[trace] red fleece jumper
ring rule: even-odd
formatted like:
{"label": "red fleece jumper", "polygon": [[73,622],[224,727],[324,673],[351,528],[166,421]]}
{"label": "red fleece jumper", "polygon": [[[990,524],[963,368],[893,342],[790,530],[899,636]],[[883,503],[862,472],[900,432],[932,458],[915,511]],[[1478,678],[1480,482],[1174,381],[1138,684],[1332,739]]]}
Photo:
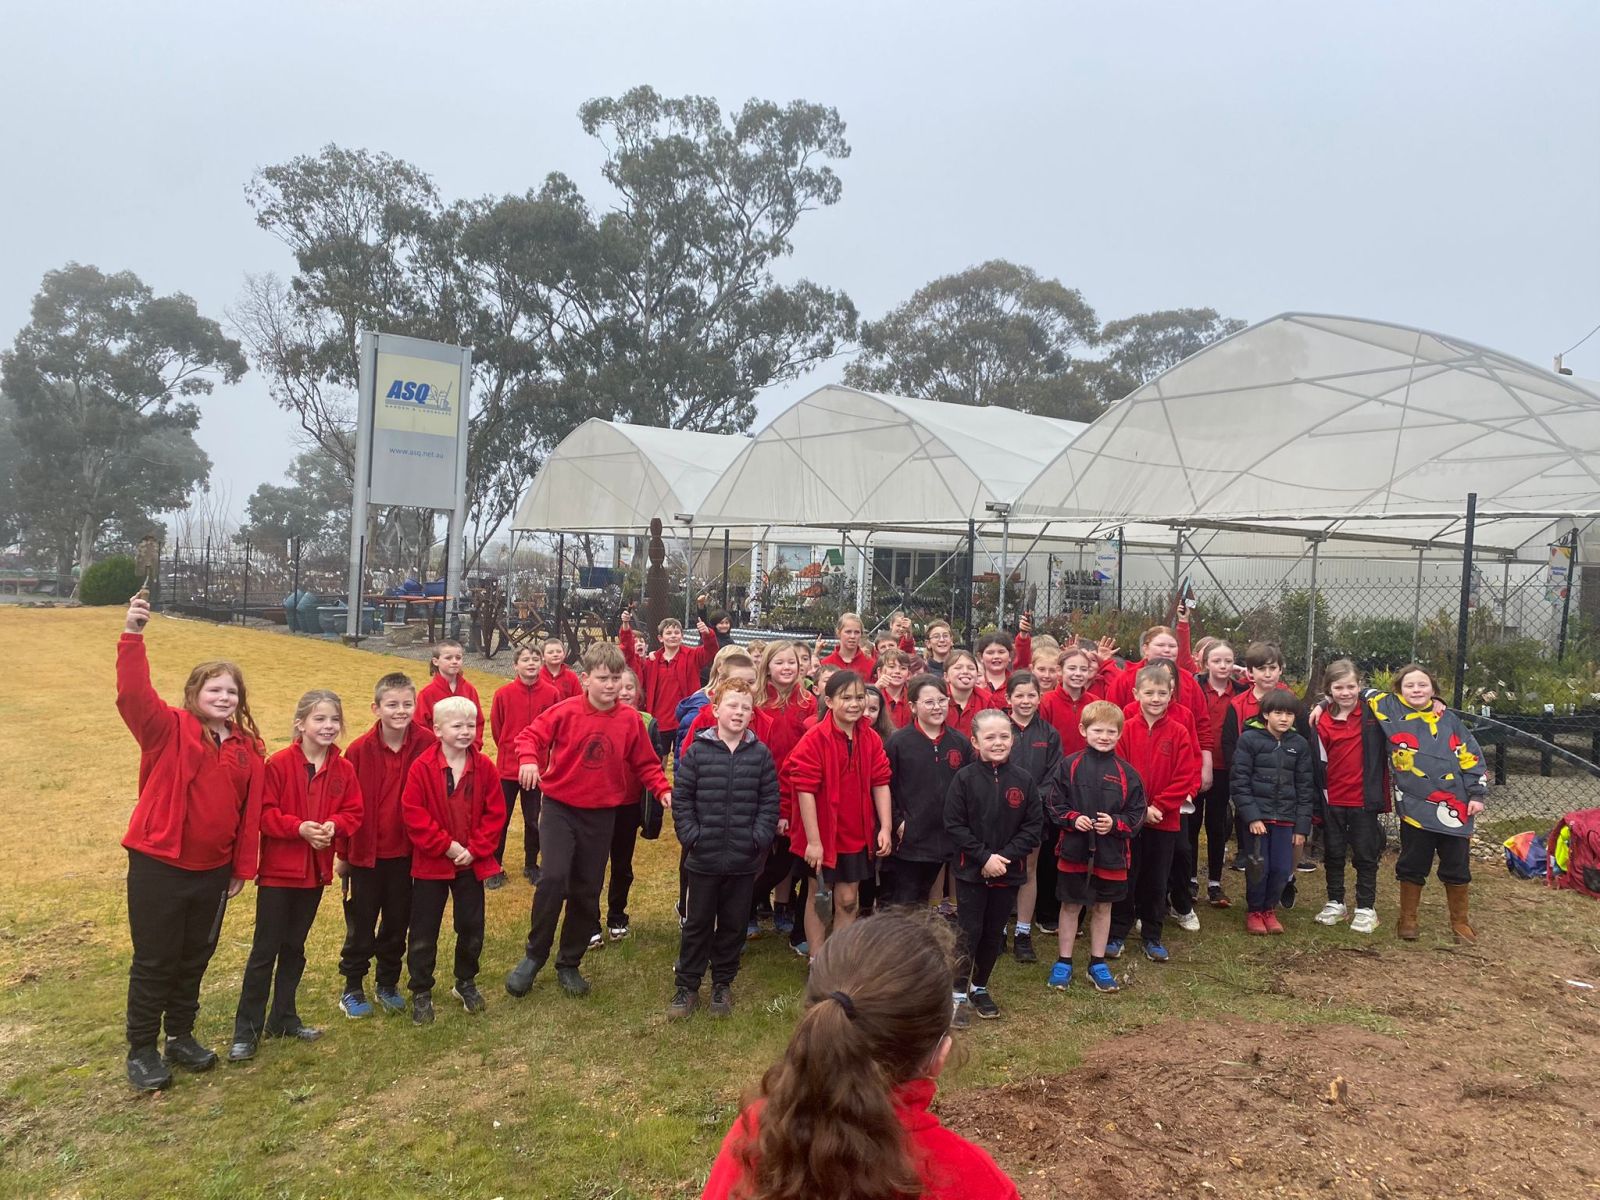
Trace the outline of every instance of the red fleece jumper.
{"label": "red fleece jumper", "polygon": [[609,709],[596,709],[584,694],[551,706],[520,734],[514,746],[519,765],[533,764],[539,768],[539,787],[546,797],[576,808],[596,809],[617,807],[638,800],[641,785],[657,796],[670,795],[671,790],[637,709],[619,702]]}
{"label": "red fleece jumper", "polygon": [[506,816],[503,796],[493,761],[478,751],[470,751],[452,790],[447,790],[444,777],[447,764],[443,747],[436,742],[412,764],[404,790],[402,804],[406,827],[412,843],[412,878],[454,881],[459,871],[446,855],[452,840],[465,847],[473,856],[472,870],[480,882],[501,871],[495,855]]}
{"label": "red fleece jumper", "polygon": [[[857,721],[853,738],[846,736],[829,714],[805,734],[788,757],[785,767],[793,793],[811,792],[816,798],[818,832],[826,868],[837,866],[837,855],[855,853],[872,847],[876,832],[876,813],[872,793],[874,787],[889,785],[892,772],[880,737],[863,721]],[[798,820],[798,807],[790,835],[794,852],[803,856],[808,846],[804,824]]]}
{"label": "red fleece jumper", "polygon": [[683,645],[670,660],[661,648],[644,656],[639,653],[635,631],[626,626],[621,630],[619,641],[626,662],[638,677],[643,707],[653,716],[663,734],[671,733],[678,728],[677,706],[686,697],[700,689],[702,670],[709,667],[719,647],[715,632],[703,636],[700,646]]}
{"label": "red fleece jumper", "polygon": [[[1207,701],[1193,675],[1174,664],[1179,683],[1172,702],[1186,708],[1192,716],[1199,748],[1210,749],[1212,734]],[[1106,698],[1123,707],[1134,701],[1134,682],[1139,670],[1149,664],[1142,660],[1131,664],[1108,683]]]}
{"label": "red fleece jumper", "polygon": [[329,747],[321,768],[308,780],[309,763],[299,741],[274,754],[266,764],[266,783],[261,816],[262,843],[258,885],[291,888],[324,887],[332,881],[333,845],[319,851],[313,848],[298,832],[303,821],[334,823],[336,839],[349,839],[362,825],[364,807],[356,770],[335,745]]}
{"label": "red fleece jumper", "polygon": [[582,683],[576,672],[564,663],[554,675],[541,666],[540,681],[551,687],[555,692],[558,700],[571,698],[581,693]]}
{"label": "red fleece jumper", "polygon": [[168,706],[152,687],[143,635],[123,633],[117,647],[117,709],[141,749],[137,799],[122,846],[188,871],[207,871],[231,863],[235,878],[256,878],[260,846],[260,817],[265,772],[261,746],[241,727],[230,722],[231,735],[219,745],[202,721],[185,709]]}
{"label": "red fleece jumper", "polygon": [[[934,1080],[917,1079],[896,1087],[891,1095],[895,1113],[907,1134],[914,1163],[923,1184],[922,1200],[1018,1200],[1019,1194],[1013,1182],[1002,1172],[986,1152],[941,1125],[939,1119],[929,1111],[936,1087]],[[735,1200],[746,1193],[748,1181],[738,1153],[744,1143],[756,1137],[763,1104],[759,1101],[741,1114],[725,1137],[702,1195],[703,1200]]]}
{"label": "red fleece jumper", "polygon": [[[978,712],[993,709],[1008,711],[1005,707],[995,703],[993,693],[980,684],[972,692],[966,705],[960,707],[951,694],[946,724],[970,740],[972,736],[972,721]],[[947,682],[946,689],[949,695],[949,687]]]}
{"label": "red fleece jumper", "polygon": [[343,755],[355,770],[363,802],[363,819],[352,836],[335,838],[335,854],[355,867],[372,868],[378,859],[411,857],[412,848],[402,812],[402,795],[412,763],[438,740],[433,733],[413,721],[406,727],[404,739],[399,747],[391,751],[383,741],[381,721],[350,743]]}
{"label": "red fleece jumper", "polygon": [[1136,769],[1144,785],[1148,804],[1160,810],[1163,818],[1158,822],[1147,822],[1146,828],[1171,832],[1181,829],[1180,811],[1183,800],[1199,793],[1202,764],[1197,740],[1180,718],[1169,708],[1152,726],[1136,704],[1127,714],[1117,753]]}
{"label": "red fleece jumper", "polygon": [[865,649],[858,650],[856,656],[847,662],[843,659],[839,648],[835,648],[830,654],[820,660],[818,666],[830,665],[842,670],[855,671],[862,679],[864,684],[870,683],[876,678],[877,668],[876,658]]}
{"label": "red fleece jumper", "polygon": [[484,743],[484,724],[479,694],[463,674],[457,677],[454,691],[442,673],[434,676],[418,694],[414,717],[414,721],[429,731],[433,730],[433,710],[439,701],[453,696],[471,700],[477,713],[477,724],[473,747],[474,751],[481,751]]}
{"label": "red fleece jumper", "polygon": [[490,721],[496,749],[496,761],[499,777],[503,780],[517,779],[519,766],[514,749],[516,737],[545,710],[567,697],[559,694],[548,673],[541,668],[539,676],[531,687],[518,678],[498,688],[492,699]]}
{"label": "red fleece jumper", "polygon": [[1091,703],[1104,699],[1103,689],[1096,678],[1085,688],[1081,697],[1074,701],[1064,685],[1046,693],[1042,698],[1038,715],[1050,723],[1057,731],[1061,739],[1063,757],[1082,751],[1088,746],[1081,731],[1083,709]]}

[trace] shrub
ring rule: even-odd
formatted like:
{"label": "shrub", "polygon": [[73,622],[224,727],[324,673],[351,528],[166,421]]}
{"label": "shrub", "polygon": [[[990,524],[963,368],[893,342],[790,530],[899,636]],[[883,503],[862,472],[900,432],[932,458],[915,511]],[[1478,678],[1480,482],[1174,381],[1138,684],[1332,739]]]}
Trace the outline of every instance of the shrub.
{"label": "shrub", "polygon": [[1338,622],[1328,653],[1329,658],[1350,657],[1365,677],[1380,669],[1394,669],[1410,660],[1415,626],[1408,620],[1395,618],[1353,617]]}
{"label": "shrub", "polygon": [[133,559],[124,555],[116,555],[92,564],[82,575],[79,588],[79,598],[83,604],[93,606],[126,605],[142,583]]}

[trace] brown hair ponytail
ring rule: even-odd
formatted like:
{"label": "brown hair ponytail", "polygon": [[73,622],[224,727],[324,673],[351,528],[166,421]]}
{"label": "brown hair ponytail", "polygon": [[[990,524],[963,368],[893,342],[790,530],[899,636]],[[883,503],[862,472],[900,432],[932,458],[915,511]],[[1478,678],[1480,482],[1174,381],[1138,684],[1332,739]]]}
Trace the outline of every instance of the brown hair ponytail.
{"label": "brown hair ponytail", "polygon": [[952,938],[946,926],[915,914],[890,912],[864,918],[828,938],[812,967],[804,998],[806,1008],[782,1059],[766,1072],[759,1091],[765,1101],[757,1133],[736,1146],[746,1185],[736,1194],[752,1200],[898,1200],[923,1194],[922,1182],[893,1101],[893,1089],[924,1074],[947,1033],[951,1016]]}

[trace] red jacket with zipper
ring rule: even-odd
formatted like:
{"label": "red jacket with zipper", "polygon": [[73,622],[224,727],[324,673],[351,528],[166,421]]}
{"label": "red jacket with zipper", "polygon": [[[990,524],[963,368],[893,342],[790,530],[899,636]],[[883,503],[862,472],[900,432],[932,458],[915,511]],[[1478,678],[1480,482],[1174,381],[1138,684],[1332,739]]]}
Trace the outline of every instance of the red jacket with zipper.
{"label": "red jacket with zipper", "polygon": [[[873,852],[877,819],[872,789],[889,785],[892,772],[880,738],[864,721],[858,721],[850,737],[839,729],[830,712],[805,734],[788,757],[784,770],[792,794],[806,792],[815,795],[818,832],[825,867],[835,867],[839,853]],[[791,846],[796,854],[804,855],[809,841],[797,806],[790,830]]]}
{"label": "red jacket with zipper", "polygon": [[474,856],[470,868],[481,882],[500,871],[495,855],[507,814],[494,762],[480,752],[470,751],[452,790],[446,788],[445,775],[447,764],[443,747],[436,743],[418,757],[410,769],[402,800],[405,823],[412,842],[412,875],[414,879],[454,880],[459,870],[445,854],[453,840],[463,846]]}
{"label": "red jacket with zipper", "polygon": [[490,723],[496,747],[496,761],[499,777],[503,780],[517,779],[519,768],[514,747],[517,736],[545,710],[566,697],[551,681],[549,674],[541,667],[538,678],[532,686],[517,678],[497,689],[492,699]]}
{"label": "red jacket with zipper", "polygon": [[401,747],[391,751],[383,741],[381,721],[351,742],[343,757],[355,770],[363,804],[363,820],[351,836],[335,838],[336,855],[355,867],[373,868],[379,858],[410,857],[412,850],[402,811],[402,795],[411,765],[425,751],[438,742],[434,734],[413,720],[406,728]]}
{"label": "red jacket with zipper", "polygon": [[1185,799],[1197,795],[1200,789],[1201,759],[1197,740],[1186,724],[1169,709],[1152,725],[1135,704],[1127,716],[1116,752],[1136,769],[1143,783],[1148,804],[1162,812],[1160,822],[1147,822],[1144,828],[1170,832],[1181,829],[1180,809]]}
{"label": "red jacket with zipper", "polygon": [[167,705],[153,688],[143,635],[123,633],[117,647],[117,709],[141,749],[137,799],[122,846],[189,871],[208,871],[231,863],[234,878],[256,878],[260,845],[260,817],[264,780],[262,746],[241,727],[230,722],[230,736],[219,745],[202,721],[188,710]]}
{"label": "red jacket with zipper", "polygon": [[719,647],[715,632],[703,636],[699,646],[681,645],[677,653],[669,660],[661,649],[645,654],[639,652],[636,632],[625,624],[619,635],[619,642],[626,662],[638,677],[643,708],[655,717],[659,729],[664,733],[674,732],[678,727],[677,706],[686,697],[701,689],[701,670],[710,665]]}
{"label": "red jacket with zipper", "polygon": [[434,676],[424,688],[418,693],[414,721],[431,732],[433,728],[433,710],[439,701],[453,697],[470,699],[477,713],[477,723],[473,749],[481,752],[484,741],[484,723],[479,694],[475,688],[466,678],[464,673],[458,676],[453,691],[443,673]]}
{"label": "red jacket with zipper", "polygon": [[308,779],[309,764],[299,741],[274,754],[266,763],[266,783],[261,816],[262,843],[258,885],[292,888],[315,888],[331,883],[334,846],[315,851],[298,830],[303,821],[333,822],[336,838],[348,839],[362,824],[364,808],[356,770],[341,754],[337,746],[330,746],[321,768]]}

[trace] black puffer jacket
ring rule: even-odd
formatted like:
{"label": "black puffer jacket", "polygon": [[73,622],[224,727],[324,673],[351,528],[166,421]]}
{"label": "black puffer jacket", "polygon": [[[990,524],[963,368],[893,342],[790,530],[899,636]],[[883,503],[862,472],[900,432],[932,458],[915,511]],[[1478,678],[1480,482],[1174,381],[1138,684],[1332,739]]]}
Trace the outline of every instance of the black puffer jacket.
{"label": "black puffer jacket", "polygon": [[686,866],[697,873],[723,875],[754,873],[760,868],[775,837],[779,812],[778,774],[770,752],[748,729],[737,749],[729,751],[714,728],[701,731],[689,742],[675,771],[672,814],[675,833],[688,852]]}
{"label": "black puffer jacket", "polygon": [[1278,738],[1265,729],[1250,726],[1240,736],[1229,762],[1231,798],[1240,819],[1247,824],[1257,821],[1276,823],[1292,823],[1297,834],[1310,835],[1315,799],[1313,751],[1304,737],[1292,730]]}
{"label": "black puffer jacket", "polygon": [[[958,880],[1001,886],[1019,886],[1027,880],[1027,855],[1040,846],[1044,817],[1037,786],[1027,771],[1009,762],[993,765],[977,760],[959,771],[950,786],[945,808],[945,825],[955,849],[954,874]],[[990,854],[998,854],[1010,861],[1004,876],[986,880],[981,872]]]}

